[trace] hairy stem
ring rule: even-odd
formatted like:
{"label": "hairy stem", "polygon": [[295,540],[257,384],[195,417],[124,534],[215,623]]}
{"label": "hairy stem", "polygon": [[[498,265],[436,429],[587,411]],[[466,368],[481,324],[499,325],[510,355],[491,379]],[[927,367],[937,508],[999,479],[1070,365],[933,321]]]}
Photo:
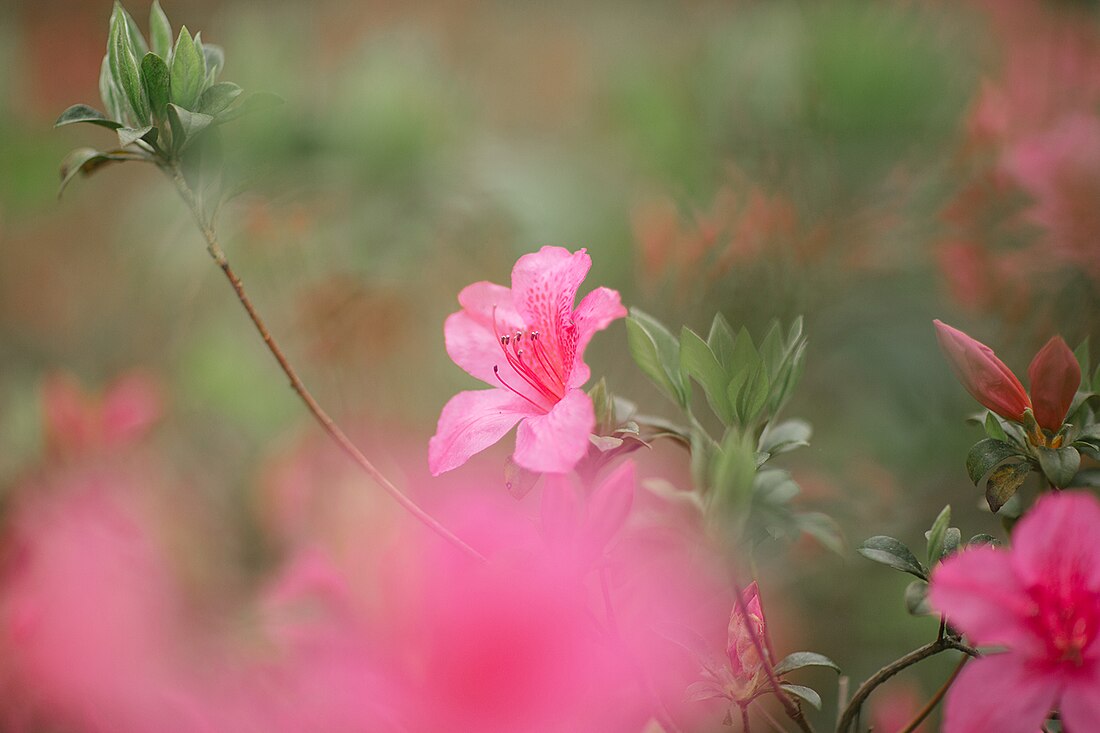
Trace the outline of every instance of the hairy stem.
{"label": "hairy stem", "polygon": [[211,224],[205,220],[199,202],[177,166],[164,166],[165,170],[173,180],[181,196],[190,209],[206,242],[208,252],[224,274],[262,339],[288,379],[292,388],[328,436],[370,477],[402,507],[436,534],[469,556],[484,561],[485,557],[442,525],[396,486],[374,466],[319,404],[302,380],[270,332],[248,296],[240,279],[231,267]]}
{"label": "hairy stem", "polygon": [[799,705],[795,703],[781,686],[779,680],[774,671],[772,660],[766,649],[765,644],[756,632],[753,624],[749,622],[749,611],[742,595],[742,586],[735,581],[736,588],[735,597],[735,602],[743,620],[743,624],[751,640],[768,678],[772,691],[780,702],[789,718],[805,733],[815,733],[814,729],[806,719]]}
{"label": "hairy stem", "polygon": [[942,637],[909,653],[880,669],[861,685],[852,697],[838,723],[835,733],[848,733],[860,710],[863,703],[877,687],[904,669],[923,660],[950,649],[960,650],[969,656],[978,656],[978,651],[950,637]]}
{"label": "hairy stem", "polygon": [[916,729],[931,713],[943,698],[958,676],[964,666],[971,658],[969,655],[963,655],[958,664],[949,677],[928,702],[917,714],[910,723],[905,726],[899,733],[913,733]]}

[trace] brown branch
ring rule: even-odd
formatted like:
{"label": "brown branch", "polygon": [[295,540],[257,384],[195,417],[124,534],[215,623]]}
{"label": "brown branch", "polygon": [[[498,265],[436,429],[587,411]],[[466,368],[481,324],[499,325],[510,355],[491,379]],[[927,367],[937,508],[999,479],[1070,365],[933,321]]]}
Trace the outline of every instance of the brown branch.
{"label": "brown branch", "polygon": [[401,506],[422,523],[442,538],[473,558],[484,561],[485,557],[441,524],[385,477],[355,445],[320,405],[305,385],[272,335],[245,291],[242,281],[232,269],[211,225],[203,217],[201,208],[194,194],[177,166],[165,166],[165,170],[172,178],[180,194],[192,212],[206,242],[208,252],[223,272],[262,339],[288,379],[292,388],[328,436],[369,476]]}
{"label": "brown branch", "polygon": [[960,650],[969,656],[978,656],[978,651],[950,637],[942,637],[909,653],[880,669],[861,685],[853,696],[838,723],[835,733],[848,733],[863,703],[877,687],[904,669],[925,659],[950,649]]}
{"label": "brown branch", "polygon": [[899,733],[913,733],[916,729],[931,713],[943,698],[960,673],[962,669],[972,657],[964,655],[960,660],[957,666],[949,677],[928,702],[917,714],[910,723],[905,726]]}

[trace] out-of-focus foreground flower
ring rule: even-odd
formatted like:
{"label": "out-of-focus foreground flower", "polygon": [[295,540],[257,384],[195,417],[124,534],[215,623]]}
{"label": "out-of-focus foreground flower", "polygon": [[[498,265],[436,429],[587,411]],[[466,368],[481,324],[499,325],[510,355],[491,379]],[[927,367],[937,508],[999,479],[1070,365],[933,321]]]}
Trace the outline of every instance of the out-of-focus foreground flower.
{"label": "out-of-focus foreground flower", "polygon": [[1053,708],[1059,711],[1064,729],[1073,733],[1100,730],[1100,501],[1085,492],[1044,495],[1015,529],[1012,549],[1007,551],[986,547],[967,550],[943,562],[932,575],[929,599],[934,607],[946,615],[949,623],[966,634],[974,644],[1008,649],[972,662],[963,670],[947,696],[944,730],[948,733],[1035,733]]}
{"label": "out-of-focus foreground flower", "polygon": [[446,348],[453,361],[469,373],[495,389],[457,393],[444,408],[429,447],[429,466],[434,476],[453,469],[497,441],[519,422],[514,460],[522,467],[537,472],[566,473],[585,455],[595,420],[591,398],[580,389],[591,376],[582,354],[593,335],[626,314],[617,292],[603,287],[593,290],[574,308],[576,294],[592,263],[584,249],[573,253],[559,247],[543,247],[539,252],[522,256],[513,268],[511,289],[484,281],[465,287],[458,298],[463,310],[451,315],[445,323]]}

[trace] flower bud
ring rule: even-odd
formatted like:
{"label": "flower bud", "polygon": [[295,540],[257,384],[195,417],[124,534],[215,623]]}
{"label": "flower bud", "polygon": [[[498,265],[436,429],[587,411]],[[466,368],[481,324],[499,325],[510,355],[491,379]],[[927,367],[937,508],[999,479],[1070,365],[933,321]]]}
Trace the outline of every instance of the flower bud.
{"label": "flower bud", "polygon": [[1028,373],[1033,408],[1036,420],[1043,429],[1057,432],[1061,427],[1081,382],[1081,369],[1074,355],[1061,336],[1054,336],[1036,355],[1029,366]]}
{"label": "flower bud", "polygon": [[1006,365],[998,359],[990,348],[958,330],[935,319],[935,325],[940,346],[957,377],[966,390],[982,405],[1003,418],[1016,422],[1021,422],[1025,410],[1031,407],[1031,402],[1021,383]]}
{"label": "flower bud", "polygon": [[744,607],[748,614],[747,619],[742,612],[740,605],[735,605],[729,621],[727,651],[737,689],[734,694],[737,699],[744,700],[752,697],[757,688],[764,683],[766,674],[763,663],[753,639],[754,635],[766,653],[767,629],[760,601],[757,583],[753,582],[743,592]]}

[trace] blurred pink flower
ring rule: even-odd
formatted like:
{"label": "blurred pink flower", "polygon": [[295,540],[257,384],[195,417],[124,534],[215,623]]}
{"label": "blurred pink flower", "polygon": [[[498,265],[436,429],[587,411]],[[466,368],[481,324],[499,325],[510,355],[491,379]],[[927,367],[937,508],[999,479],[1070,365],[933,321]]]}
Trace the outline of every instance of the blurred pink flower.
{"label": "blurred pink flower", "polygon": [[1034,204],[1027,212],[1027,218],[1046,232],[1047,251],[1059,260],[1081,267],[1093,278],[1100,279],[1100,208],[1095,204],[1100,198],[1100,119],[1094,115],[1077,114],[1064,118],[1058,125],[1043,133],[1021,140],[1006,153],[1005,168],[1018,185],[1034,199]]}
{"label": "blurred pink flower", "polygon": [[1084,491],[1043,496],[1014,529],[1012,549],[1007,551],[986,547],[968,550],[944,561],[932,574],[929,597],[933,606],[976,645],[1005,647],[1008,651],[977,659],[963,670],[947,696],[944,726],[945,733],[973,733],[977,731],[1035,733],[1052,709],[1057,709],[1067,731],[1100,731],[1100,575],[1100,501]]}
{"label": "blurred pink flower", "polygon": [[633,503],[636,475],[634,462],[626,461],[593,488],[590,495],[582,498],[570,477],[555,475],[548,477],[542,496],[541,515],[543,534],[550,549],[562,562],[583,572],[599,560],[609,542],[625,523]]}
{"label": "blurred pink flower", "polygon": [[42,394],[46,441],[51,453],[70,456],[100,449],[119,447],[135,441],[142,437],[161,416],[163,405],[163,397],[159,386],[153,378],[141,372],[133,371],[120,377],[99,396],[89,394],[69,375],[58,373],[47,378]]}
{"label": "blurred pink flower", "polygon": [[1060,335],[1052,337],[1033,359],[1028,370],[1031,392],[1030,397],[1014,374],[988,347],[955,328],[934,320],[940,346],[961,383],[979,403],[1007,420],[1021,423],[1025,410],[1032,409],[1040,427],[1056,433],[1061,427],[1082,380],[1080,367],[1074,355]]}
{"label": "blurred pink flower", "polygon": [[495,389],[460,392],[445,405],[429,447],[429,466],[433,476],[463,465],[470,457],[500,440],[513,426],[519,423],[514,460],[526,470],[548,473],[566,473],[585,455],[595,420],[591,399],[580,388],[591,376],[582,354],[592,336],[626,313],[616,291],[601,287],[591,292],[573,309],[577,290],[592,264],[584,249],[573,253],[559,247],[543,247],[539,252],[521,256],[512,271],[512,289],[484,281],[465,287],[457,297],[463,309],[449,316],[445,325],[446,348],[453,361],[469,373]]}

